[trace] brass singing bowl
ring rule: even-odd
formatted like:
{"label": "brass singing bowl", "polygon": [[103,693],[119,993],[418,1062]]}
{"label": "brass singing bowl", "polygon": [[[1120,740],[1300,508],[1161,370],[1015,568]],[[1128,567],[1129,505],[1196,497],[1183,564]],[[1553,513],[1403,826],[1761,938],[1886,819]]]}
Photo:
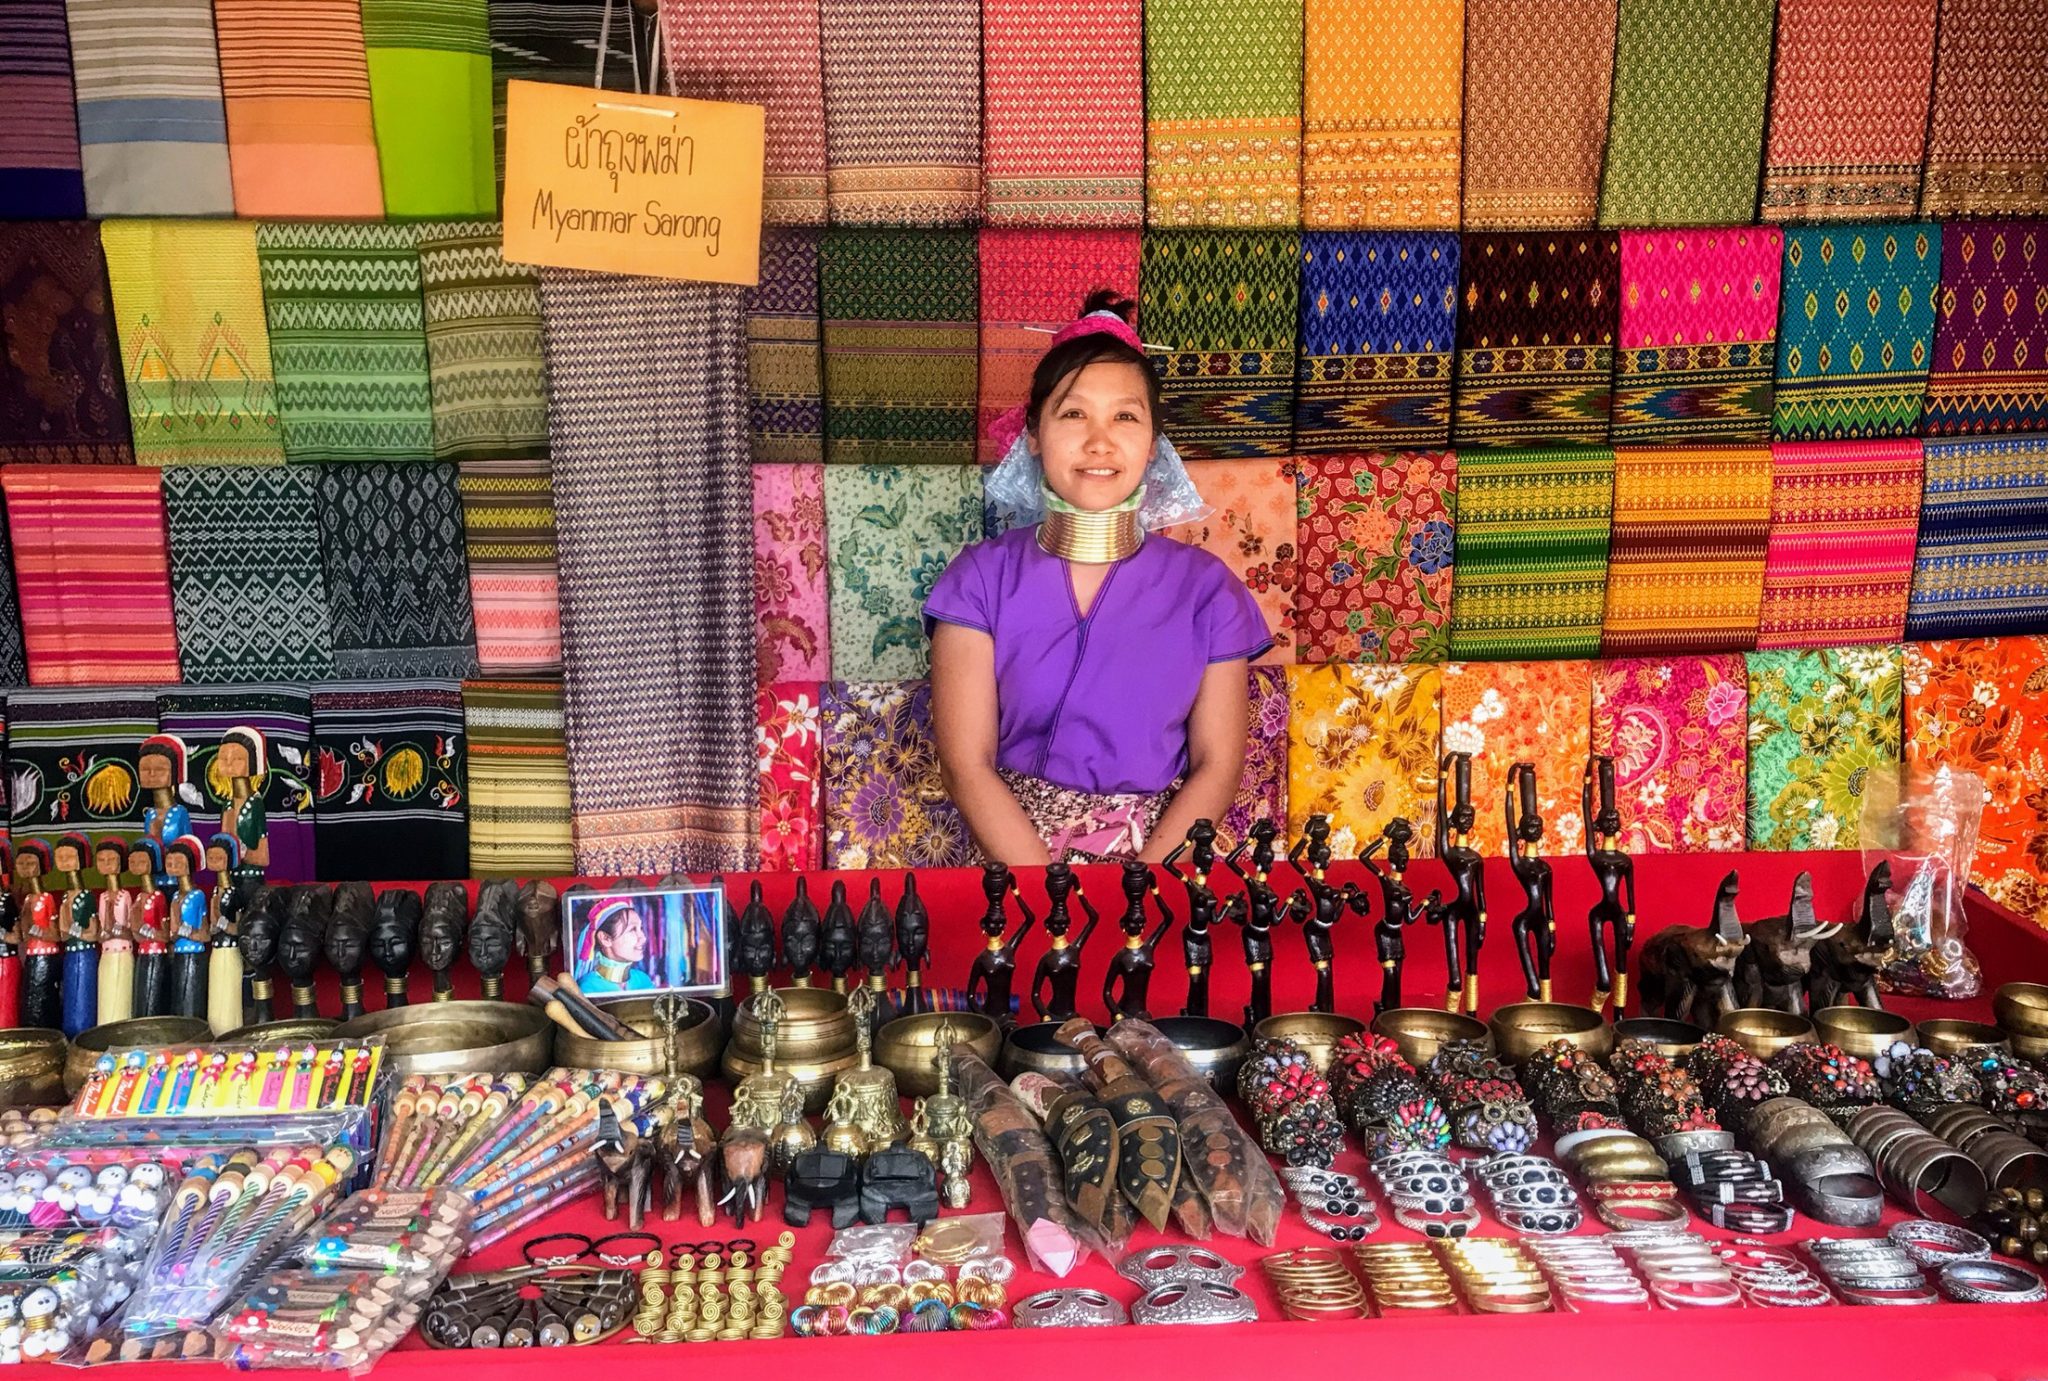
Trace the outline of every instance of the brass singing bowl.
{"label": "brass singing bowl", "polygon": [[1824,1008],[1814,1012],[1811,1019],[1820,1040],[1837,1046],[1848,1053],[1872,1061],[1887,1051],[1895,1042],[1918,1043],[1913,1022],[1898,1014],[1878,1009],[1844,1005]]}
{"label": "brass singing bowl", "polygon": [[1271,1015],[1257,1023],[1252,1032],[1253,1040],[1290,1039],[1307,1054],[1318,1072],[1327,1073],[1332,1060],[1335,1043],[1343,1037],[1362,1035],[1366,1031],[1365,1023],[1355,1018],[1335,1014],[1314,1012],[1296,1012]]}
{"label": "brass singing bowl", "polygon": [[1992,1007],[1995,1020],[2011,1040],[2015,1052],[2028,1059],[2039,1060],[2048,1049],[2048,984],[2013,982],[2000,986],[1994,995]]}
{"label": "brass singing bowl", "polygon": [[32,1107],[57,1105],[66,1099],[64,1076],[68,1047],[63,1032],[53,1028],[0,1028],[0,1107]]}
{"label": "brass singing bowl", "polygon": [[1635,1017],[1618,1020],[1613,1025],[1615,1041],[1636,1040],[1649,1044],[1660,1054],[1673,1061],[1682,1062],[1695,1050],[1706,1034],[1703,1029],[1691,1023],[1665,1018]]}
{"label": "brass singing bowl", "polygon": [[324,1040],[332,1036],[339,1024],[339,1020],[328,1018],[288,1018],[280,1020],[250,1024],[232,1030],[219,1037],[221,1043],[261,1044]]}
{"label": "brass singing bowl", "polygon": [[1456,1041],[1478,1041],[1492,1045],[1493,1037],[1487,1026],[1475,1018],[1431,1008],[1403,1007],[1382,1011],[1373,1019],[1370,1029],[1373,1034],[1392,1040],[1402,1058],[1418,1069],[1427,1064],[1443,1045]]}
{"label": "brass singing bowl", "polygon": [[714,1007],[695,998],[676,998],[681,1008],[672,1046],[656,1011],[666,998],[633,998],[601,1004],[605,1012],[647,1038],[611,1042],[575,1035],[552,1023],[554,1065],[663,1077],[686,1073],[703,1080],[716,1073],[723,1037]]}
{"label": "brass singing bowl", "polygon": [[385,1043],[383,1068],[399,1079],[415,1074],[504,1073],[539,1073],[551,1065],[554,1025],[544,1012],[528,1005],[497,1000],[470,1000],[387,1008],[343,1022],[331,1034],[340,1041],[381,1035]]}
{"label": "brass singing bowl", "polygon": [[1489,1021],[1497,1054],[1510,1063],[1519,1067],[1547,1044],[1562,1039],[1591,1057],[1602,1060],[1613,1050],[1615,1033],[1599,1013],[1583,1005],[1552,1002],[1520,1002],[1497,1008]]}
{"label": "brass singing bowl", "polygon": [[1064,1023],[1042,1022],[1014,1028],[1009,1034],[1002,1051],[999,1072],[1007,1079],[1028,1071],[1055,1077],[1079,1079],[1086,1069],[1086,1062],[1080,1052],[1060,1042],[1053,1033]]}
{"label": "brass singing bowl", "polygon": [[966,1046],[992,1068],[997,1062],[1002,1047],[1002,1033],[995,1020],[978,1012],[923,1012],[898,1017],[883,1025],[874,1042],[874,1063],[894,1075],[899,1094],[909,1097],[928,1097],[938,1090],[936,1063],[940,1027],[949,1026],[954,1047]]}
{"label": "brass singing bowl", "polygon": [[141,1049],[147,1050],[209,1042],[212,1038],[210,1027],[204,1019],[183,1017],[147,1017],[99,1025],[83,1032],[72,1041],[63,1065],[63,1083],[66,1096],[75,1096],[88,1080],[103,1054]]}
{"label": "brass singing bowl", "polygon": [[1171,1016],[1153,1019],[1152,1025],[1178,1048],[1189,1063],[1220,1092],[1234,1094],[1237,1072],[1250,1052],[1251,1036],[1238,1024],[1211,1017]]}
{"label": "brass singing bowl", "polygon": [[1768,1060],[1781,1050],[1793,1044],[1815,1042],[1817,1032],[1814,1024],[1807,1018],[1770,1008],[1743,1008],[1723,1014],[1716,1023],[1716,1031],[1731,1038],[1759,1059]]}
{"label": "brass singing bowl", "polygon": [[1920,1038],[1925,1047],[1940,1055],[1952,1056],[1973,1047],[2011,1048],[2004,1031],[1998,1025],[1956,1018],[1936,1018],[1921,1022],[1919,1028]]}
{"label": "brass singing bowl", "polygon": [[[847,1007],[847,996],[826,988],[791,988],[774,989],[784,1011],[776,1026],[776,1070],[793,1075],[804,1090],[807,1113],[822,1113],[829,1101],[835,1075],[858,1064],[854,1021]],[[751,1000],[739,1002],[719,1068],[732,1085],[763,1069],[762,1030]]]}

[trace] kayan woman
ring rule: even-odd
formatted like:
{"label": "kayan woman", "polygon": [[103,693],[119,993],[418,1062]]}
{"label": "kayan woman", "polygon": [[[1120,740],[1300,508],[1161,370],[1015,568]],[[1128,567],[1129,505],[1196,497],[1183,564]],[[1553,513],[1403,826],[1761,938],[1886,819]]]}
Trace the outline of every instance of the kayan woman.
{"label": "kayan woman", "polygon": [[1083,317],[1058,332],[1035,370],[1027,402],[991,429],[1007,452],[988,480],[985,494],[1011,530],[964,550],[939,579],[923,610],[931,641],[935,733],[945,784],[985,856],[1011,864],[1159,857],[1199,818],[1219,818],[1232,803],[1242,774],[1247,733],[1247,663],[1272,645],[1253,596],[1221,560],[1156,532],[1207,513],[1175,449],[1160,430],[1161,391],[1123,297],[1099,290],[1085,304]]}

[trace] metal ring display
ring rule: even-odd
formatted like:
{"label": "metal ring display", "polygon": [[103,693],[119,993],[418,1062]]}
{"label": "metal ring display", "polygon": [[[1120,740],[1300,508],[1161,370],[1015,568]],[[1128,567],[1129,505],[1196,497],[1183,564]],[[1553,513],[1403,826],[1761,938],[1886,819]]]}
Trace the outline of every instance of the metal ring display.
{"label": "metal ring display", "polygon": [[1989,1304],[2030,1304],[2048,1300],[2048,1289],[2041,1277],[2030,1270],[2008,1262],[1987,1260],[1963,1262],[1943,1267],[1939,1273],[1938,1286],[1943,1296],[1958,1302]]}

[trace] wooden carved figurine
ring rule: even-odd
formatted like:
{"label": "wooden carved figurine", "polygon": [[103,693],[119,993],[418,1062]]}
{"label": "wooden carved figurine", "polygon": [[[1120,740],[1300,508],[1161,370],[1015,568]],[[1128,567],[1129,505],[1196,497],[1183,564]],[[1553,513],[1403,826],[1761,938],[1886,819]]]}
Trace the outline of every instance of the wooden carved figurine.
{"label": "wooden carved figurine", "polygon": [[[1586,825],[1586,856],[1602,893],[1588,915],[1597,985],[1590,1005],[1597,1011],[1603,1010],[1611,992],[1616,1018],[1625,1014],[1628,997],[1628,963],[1633,944],[1637,916],[1632,857],[1618,845],[1622,831],[1613,758],[1598,754],[1588,760],[1581,785],[1582,816]],[[1612,962],[1608,959],[1611,932]]]}
{"label": "wooden carved figurine", "polygon": [[40,839],[21,840],[15,845],[14,870],[20,896],[21,932],[21,1022],[32,1027],[57,1028],[61,1026],[60,898],[45,890],[43,881],[54,865],[50,847]]}
{"label": "wooden carved figurine", "polygon": [[135,840],[129,852],[128,871],[143,880],[131,897],[130,910],[135,946],[135,978],[131,1008],[136,1017],[161,1016],[170,1012],[168,961],[170,898],[153,883],[161,871],[162,847],[145,835]]}
{"label": "wooden carved figurine", "polygon": [[750,994],[768,990],[776,956],[774,916],[764,904],[762,883],[756,880],[751,883],[748,903],[740,912],[734,924],[734,955],[736,972],[746,977]]}
{"label": "wooden carved figurine", "polygon": [[[0,1020],[12,1027],[21,1026],[21,971],[20,948],[21,907],[11,887],[0,883]],[[6,850],[0,847],[0,859],[5,859],[11,869],[15,860],[6,857]]]}
{"label": "wooden carved figurine", "polygon": [[1814,950],[1808,986],[1811,1006],[1814,1010],[1845,1003],[1852,998],[1868,1009],[1882,1009],[1876,976],[1891,953],[1895,937],[1888,900],[1891,878],[1889,861],[1880,860],[1867,878],[1856,922],[1823,940]]}
{"label": "wooden carved figurine", "polygon": [[366,959],[371,929],[375,921],[375,896],[369,884],[360,880],[336,884],[333,904],[323,948],[329,965],[340,978],[342,1020],[350,1020],[364,1013],[362,971]]}
{"label": "wooden carved figurine", "polygon": [[433,977],[433,1002],[444,1002],[452,999],[451,971],[464,949],[469,921],[469,893],[464,883],[451,880],[430,882],[425,890],[420,925],[420,952]]}
{"label": "wooden carved figurine", "polygon": [[96,902],[97,928],[100,950],[97,1008],[98,1021],[103,1024],[128,1020],[133,1016],[134,947],[130,915],[131,899],[119,880],[127,851],[124,840],[112,836],[100,838],[95,847],[95,868],[100,878],[100,888]]}
{"label": "wooden carved figurine", "polygon": [[849,903],[844,879],[834,881],[820,932],[819,961],[831,977],[831,990],[842,995],[848,991],[848,976],[855,963],[857,952],[857,933],[855,919]]}
{"label": "wooden carved figurine", "polygon": [[808,894],[807,879],[799,874],[794,898],[782,917],[780,955],[791,972],[793,986],[803,988],[812,986],[813,970],[818,957],[822,924],[818,911]]}
{"label": "wooden carved figurine", "polygon": [[1744,1007],[1771,1007],[1795,1015],[1803,1014],[1807,979],[1811,971],[1815,947],[1842,930],[1842,925],[1820,925],[1814,912],[1811,874],[1801,871],[1795,879],[1787,913],[1749,925],[1749,940],[1736,969],[1736,991]]}
{"label": "wooden carved figurine", "polygon": [[[1310,1011],[1334,1012],[1334,929],[1347,909],[1363,914],[1357,886],[1348,882],[1342,890],[1328,883],[1326,873],[1333,856],[1330,842],[1331,827],[1327,815],[1315,814],[1305,824],[1304,833],[1289,852],[1289,861],[1303,877],[1308,895],[1296,894],[1293,913],[1303,926],[1306,947],[1316,975],[1316,994]],[[1305,856],[1309,867],[1301,867]]]}
{"label": "wooden carved figurine", "polygon": [[197,838],[186,833],[171,840],[165,845],[164,866],[175,890],[171,902],[173,933],[170,949],[170,977],[171,1015],[204,1019],[207,1013],[208,969],[208,898],[194,886],[197,874],[204,864],[204,847]]}
{"label": "wooden carved figurine", "polygon": [[[1247,1029],[1272,1014],[1271,969],[1274,953],[1272,935],[1283,920],[1296,914],[1298,907],[1293,903],[1285,903],[1269,882],[1270,868],[1276,857],[1273,844],[1278,829],[1271,820],[1259,820],[1225,859],[1225,864],[1244,884],[1245,907],[1231,917],[1241,928],[1244,955],[1251,978],[1251,1000],[1244,1011]],[[1253,851],[1253,870],[1248,874],[1240,863],[1248,850]],[[1305,906],[1307,900],[1297,895],[1295,902]]]}
{"label": "wooden carved figurine", "polygon": [[[1478,962],[1485,935],[1487,912],[1484,894],[1484,857],[1470,845],[1477,811],[1471,796],[1471,754],[1453,751],[1440,760],[1436,808],[1436,822],[1439,856],[1450,871],[1455,895],[1435,910],[1434,916],[1442,926],[1447,962],[1446,1010],[1479,1014]],[[1446,807],[1446,778],[1454,782],[1454,800]]]}
{"label": "wooden carved figurine", "polygon": [[616,1222],[622,1205],[626,1212],[628,1230],[639,1232],[647,1208],[651,1183],[651,1148],[630,1116],[631,1109],[617,1105],[609,1095],[598,1099],[597,1139],[592,1148],[599,1165],[604,1218]]}
{"label": "wooden carved figurine", "polygon": [[151,803],[143,812],[145,836],[159,846],[158,869],[149,879],[161,891],[169,892],[177,887],[168,872],[168,847],[173,840],[190,834],[190,810],[178,797],[190,789],[187,782],[188,749],[178,735],[158,733],[143,739],[138,750],[138,784]]}
{"label": "wooden carved figurine", "polygon": [[1510,864],[1525,897],[1524,905],[1511,922],[1511,935],[1525,979],[1525,992],[1530,999],[1548,1002],[1552,999],[1552,963],[1557,943],[1552,866],[1539,855],[1545,826],[1538,810],[1534,764],[1518,761],[1509,771],[1505,789],[1505,817]]}
{"label": "wooden carved figurine", "polygon": [[[1123,862],[1122,891],[1127,903],[1119,922],[1125,940],[1112,957],[1103,982],[1103,1002],[1114,1018],[1132,1017],[1149,1021],[1149,984],[1154,971],[1156,946],[1175,919],[1164,900],[1151,865],[1137,859]],[[1146,905],[1148,897],[1159,913],[1158,926],[1146,935]]]}
{"label": "wooden carved figurine", "polygon": [[267,818],[262,793],[268,772],[267,746],[264,735],[252,726],[234,726],[224,734],[215,754],[214,769],[229,780],[229,800],[222,813],[221,830],[236,837],[240,850],[237,868],[257,881],[264,877],[271,862],[267,832]]}
{"label": "wooden carved figurine", "polygon": [[[1405,928],[1435,913],[1440,901],[1440,893],[1433,890],[1425,901],[1418,902],[1404,879],[1411,860],[1409,846],[1415,837],[1412,822],[1397,816],[1383,826],[1381,834],[1361,852],[1360,859],[1374,874],[1381,893],[1381,916],[1373,927],[1377,960],[1383,972],[1381,993],[1374,1014],[1402,1006],[1402,972],[1405,961]],[[1367,915],[1367,905],[1362,894],[1350,904],[1362,916]],[[1384,866],[1373,856],[1385,845],[1387,859]]]}
{"label": "wooden carved figurine", "polygon": [[888,972],[895,962],[894,918],[883,899],[880,878],[872,878],[869,895],[856,922],[856,957],[865,974],[866,987],[874,997],[871,1020],[879,1019],[883,999],[886,994]]}
{"label": "wooden carved figurine", "polygon": [[[1243,897],[1233,896],[1228,905],[1221,904],[1208,879],[1216,861],[1215,849],[1216,831],[1212,820],[1196,819],[1185,839],[1168,853],[1162,863],[1180,880],[1187,894],[1188,914],[1182,937],[1184,962],[1189,979],[1183,1015],[1202,1017],[1209,1016],[1209,978],[1213,963],[1212,929],[1219,920],[1233,921],[1235,909],[1243,906]],[[1176,865],[1184,854],[1190,859],[1191,871],[1184,872]]]}
{"label": "wooden carved figurine", "polygon": [[[1099,914],[1085,896],[1069,865],[1061,861],[1047,865],[1044,881],[1048,899],[1045,927],[1050,943],[1038,963],[1031,986],[1032,1003],[1041,1020],[1063,1021],[1076,1014],[1081,952],[1099,921]],[[1088,917],[1078,937],[1069,939],[1072,922],[1070,900],[1078,903]]]}
{"label": "wooden carved figurine", "polygon": [[90,853],[89,841],[82,834],[68,833],[60,838],[53,852],[55,865],[65,884],[57,912],[61,943],[61,993],[62,1029],[71,1039],[98,1022],[97,1012],[99,952],[96,896],[85,886],[82,875]]}
{"label": "wooden carved figurine", "polygon": [[384,976],[385,1004],[387,1008],[406,1005],[408,976],[418,941],[423,908],[419,895],[407,888],[389,888],[377,895],[369,942],[371,959]]}
{"label": "wooden carved figurine", "polygon": [[302,886],[293,891],[279,937],[278,958],[290,986],[294,1018],[309,1019],[319,1017],[314,980],[324,948],[326,931],[333,909],[332,891],[327,886]]}
{"label": "wooden carved figurine", "polygon": [[483,882],[478,891],[475,911],[469,922],[467,945],[472,967],[479,973],[481,994],[484,999],[500,999],[503,995],[503,973],[510,961],[515,943],[518,882],[502,878]]}
{"label": "wooden carved figurine", "polygon": [[250,900],[238,873],[239,846],[234,836],[223,831],[209,837],[206,847],[206,866],[216,877],[209,918],[208,991],[208,1022],[217,1038],[244,1023],[247,987],[238,940],[240,917]]}
{"label": "wooden carved figurine", "polygon": [[1710,924],[1705,927],[1674,925],[1659,931],[1646,942],[1640,958],[1640,982],[1644,1011],[1714,1030],[1719,1016],[1742,1005],[1735,995],[1734,980],[1740,958],[1749,940],[1736,912],[1740,873],[1731,870],[1720,883]]}
{"label": "wooden carved figurine", "polygon": [[674,1222],[680,1218],[687,1189],[694,1186],[698,1225],[710,1228],[715,1222],[715,1204],[712,1182],[716,1137],[702,1114],[703,1098],[701,1087],[693,1078],[682,1076],[689,1083],[675,1090],[676,1110],[662,1125],[654,1154],[662,1177],[663,1220]]}
{"label": "wooden carved figurine", "polygon": [[530,982],[549,973],[551,957],[559,950],[562,929],[559,896],[550,883],[535,880],[520,885],[514,909],[517,920],[517,951],[525,960]]}
{"label": "wooden carved figurine", "polygon": [[[1022,897],[1018,882],[1008,866],[997,861],[984,865],[983,890],[987,905],[980,922],[986,944],[971,966],[966,989],[968,999],[985,1014],[1002,1023],[1010,1022],[1016,951],[1022,939],[1035,923],[1035,916]],[[1007,902],[1013,899],[1022,919],[1014,932],[1005,940],[1003,931],[1007,923]]]}
{"label": "wooden carved figurine", "polygon": [[[238,945],[245,976],[244,1025],[253,1025],[271,1021],[274,984],[271,976],[276,963],[280,936],[292,893],[291,887],[259,884],[239,921]],[[417,925],[417,900],[414,896],[414,914]]]}
{"label": "wooden carved figurine", "polygon": [[928,1010],[930,1005],[922,984],[922,970],[929,961],[930,917],[917,890],[915,873],[906,871],[902,892],[894,913],[897,953],[906,970],[906,979],[900,1009],[903,1013],[914,1014]]}

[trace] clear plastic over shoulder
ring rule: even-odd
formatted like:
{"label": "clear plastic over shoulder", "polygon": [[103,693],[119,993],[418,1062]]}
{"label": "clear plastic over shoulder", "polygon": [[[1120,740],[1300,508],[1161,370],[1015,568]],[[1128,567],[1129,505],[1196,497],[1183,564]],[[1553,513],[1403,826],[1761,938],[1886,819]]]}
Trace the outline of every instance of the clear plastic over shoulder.
{"label": "clear plastic over shoulder", "polygon": [[[999,531],[1037,523],[1045,518],[1044,475],[1039,459],[1030,449],[1027,435],[1020,433],[999,462],[984,474],[984,506],[995,519]],[[1144,479],[1145,496],[1139,511],[1141,526],[1154,531],[1207,517],[1213,508],[1203,500],[1177,450],[1163,433],[1158,433]]]}
{"label": "clear plastic over shoulder", "polygon": [[1870,774],[1865,783],[1861,821],[1862,861],[1867,873],[1881,863],[1889,865],[1891,881],[1888,897],[1895,940],[1890,958],[1879,972],[1880,985],[1888,991],[1952,999],[1976,997],[1982,986],[1981,965],[1965,941],[1968,927],[1965,894],[1974,862],[1985,799],[1981,778],[1946,766],[1930,768],[1908,766]]}

